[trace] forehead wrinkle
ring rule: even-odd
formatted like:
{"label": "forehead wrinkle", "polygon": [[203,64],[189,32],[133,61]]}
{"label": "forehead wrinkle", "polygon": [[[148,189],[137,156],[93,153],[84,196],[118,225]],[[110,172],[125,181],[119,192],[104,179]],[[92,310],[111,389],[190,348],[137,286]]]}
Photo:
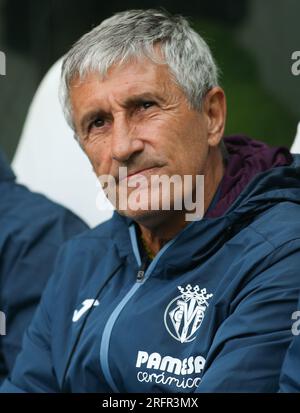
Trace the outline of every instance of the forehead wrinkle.
{"label": "forehead wrinkle", "polygon": [[[111,68],[110,73],[103,78],[96,71],[86,75],[82,78],[73,79],[71,87],[76,95],[79,88],[84,88],[83,104],[79,100],[79,106],[84,107],[84,113],[80,122],[91,113],[99,112],[106,113],[111,113],[113,109],[117,111],[124,107],[134,99],[144,99],[148,94],[148,98],[160,99],[160,103],[173,103],[179,99],[182,91],[174,81],[172,76],[167,66],[150,63],[151,69],[145,73],[141,67],[132,66]],[[107,90],[111,94],[106,94]]]}

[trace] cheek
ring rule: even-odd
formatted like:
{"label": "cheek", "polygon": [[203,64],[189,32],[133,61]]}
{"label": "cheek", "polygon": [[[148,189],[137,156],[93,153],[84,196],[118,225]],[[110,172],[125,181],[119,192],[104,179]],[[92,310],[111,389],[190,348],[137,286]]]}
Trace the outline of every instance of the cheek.
{"label": "cheek", "polygon": [[201,129],[196,125],[178,124],[176,129],[169,130],[168,137],[169,138],[166,142],[165,148],[168,152],[168,156],[175,168],[182,174],[195,174],[202,170],[207,156],[208,156],[208,146]]}
{"label": "cheek", "polygon": [[203,138],[199,135],[187,140],[185,147],[183,150],[185,161],[185,167],[189,170],[191,174],[199,173],[202,171],[208,156],[208,146]]}
{"label": "cheek", "polygon": [[112,162],[110,154],[110,150],[107,145],[105,141],[100,143],[89,143],[83,147],[85,153],[89,159],[92,165],[93,169],[97,176],[109,174],[111,170],[111,166]]}

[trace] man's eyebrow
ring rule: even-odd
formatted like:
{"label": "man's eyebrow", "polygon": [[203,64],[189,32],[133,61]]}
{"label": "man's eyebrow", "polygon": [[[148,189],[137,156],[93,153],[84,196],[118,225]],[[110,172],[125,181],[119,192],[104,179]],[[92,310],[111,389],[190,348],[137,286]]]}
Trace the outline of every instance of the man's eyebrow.
{"label": "man's eyebrow", "polygon": [[127,107],[129,107],[140,102],[149,101],[150,101],[154,100],[159,102],[160,103],[165,103],[165,99],[161,96],[155,93],[148,92],[144,92],[146,93],[136,94],[131,95],[127,98],[126,98],[122,105],[122,106]]}
{"label": "man's eyebrow", "polygon": [[[165,103],[165,99],[157,94],[147,92],[144,93],[131,95],[122,102],[122,106],[125,108],[128,108],[139,103],[147,100],[150,101],[154,100],[160,103]],[[96,109],[88,112],[83,116],[79,123],[80,131],[84,132],[88,124],[97,117],[106,118],[110,115],[107,112],[101,109]]]}

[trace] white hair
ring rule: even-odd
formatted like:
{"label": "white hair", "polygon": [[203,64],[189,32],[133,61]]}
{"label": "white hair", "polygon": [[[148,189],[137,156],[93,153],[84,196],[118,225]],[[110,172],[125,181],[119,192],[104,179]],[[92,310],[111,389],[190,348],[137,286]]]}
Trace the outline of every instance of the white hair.
{"label": "white hair", "polygon": [[[187,20],[181,16],[173,16],[164,11],[150,9],[148,10],[131,10],[118,13],[107,19],[82,37],[74,45],[64,58],[62,69],[60,91],[60,98],[65,116],[68,123],[73,129],[72,109],[69,96],[70,86],[73,79],[83,79],[88,73],[96,72],[104,77],[112,65],[126,63],[131,59],[148,58],[158,64],[167,64],[171,74],[175,81],[185,94],[192,108],[201,109],[202,100],[208,90],[218,85],[218,70],[208,46],[202,37],[191,28]],[[153,46],[160,45],[161,56],[159,57]]]}

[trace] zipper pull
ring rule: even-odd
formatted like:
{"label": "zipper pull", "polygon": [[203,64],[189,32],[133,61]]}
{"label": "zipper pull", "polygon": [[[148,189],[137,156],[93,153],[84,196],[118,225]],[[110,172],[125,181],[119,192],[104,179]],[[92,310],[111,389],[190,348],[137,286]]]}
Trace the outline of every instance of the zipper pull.
{"label": "zipper pull", "polygon": [[148,265],[149,260],[148,257],[144,257],[142,262],[137,274],[137,280],[135,280],[139,283],[143,282],[146,269]]}

